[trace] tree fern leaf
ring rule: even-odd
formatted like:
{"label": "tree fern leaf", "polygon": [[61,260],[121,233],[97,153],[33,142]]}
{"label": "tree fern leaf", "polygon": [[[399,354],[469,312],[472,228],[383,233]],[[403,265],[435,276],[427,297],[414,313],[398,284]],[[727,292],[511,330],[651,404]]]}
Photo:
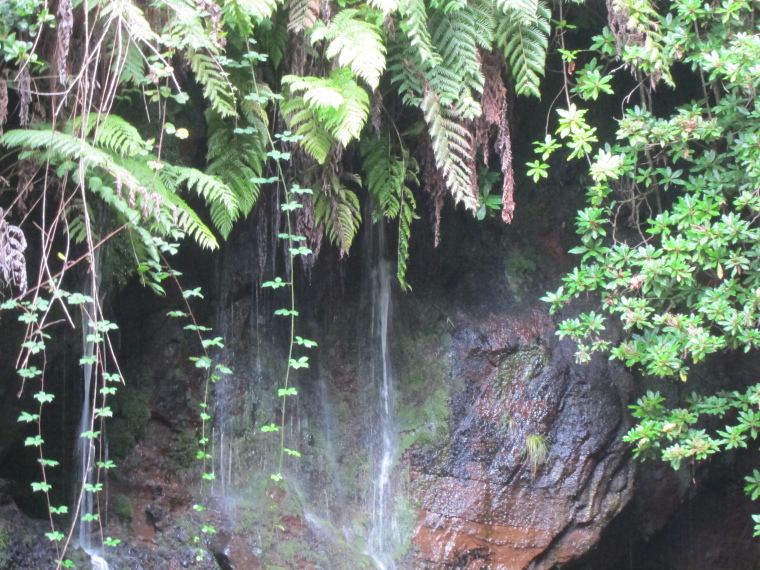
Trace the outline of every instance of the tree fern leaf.
{"label": "tree fern leaf", "polygon": [[12,130],[5,133],[0,139],[0,143],[10,148],[25,148],[40,151],[34,155],[40,161],[50,160],[54,165],[66,161],[81,161],[83,168],[101,168],[119,180],[130,188],[135,189],[141,185],[131,172],[117,163],[112,155],[100,149],[94,147],[81,138],[49,129],[29,130]]}
{"label": "tree fern leaf", "polygon": [[425,92],[423,97],[422,108],[428,127],[436,164],[446,182],[446,186],[452,194],[456,203],[462,202],[467,209],[476,211],[478,206],[478,195],[471,137],[470,132],[459,124],[460,120],[453,111],[440,105],[435,93],[430,89]]}
{"label": "tree fern leaf", "polygon": [[347,254],[361,222],[360,205],[357,195],[338,182],[336,177],[333,177],[329,195],[323,191],[314,193],[314,208],[316,221],[324,225],[326,234],[331,242],[339,248],[342,256]]}
{"label": "tree fern leaf", "polygon": [[124,55],[121,61],[114,61],[112,70],[116,71],[118,66],[121,66],[120,73],[120,83],[127,83],[131,82],[136,84],[141,82],[145,76],[145,59],[141,51],[134,42],[124,39],[121,50]]}
{"label": "tree fern leaf", "polygon": [[416,202],[409,185],[418,183],[417,179],[418,165],[410,156],[406,149],[402,149],[400,158],[392,152],[389,136],[385,133],[380,139],[364,139],[362,143],[363,165],[366,174],[365,179],[370,194],[380,207],[379,215],[374,215],[375,221],[383,216],[396,221],[398,226],[397,247],[397,278],[403,289],[410,288],[405,280],[412,220],[417,217],[414,213]]}
{"label": "tree fern leaf", "polygon": [[[369,97],[366,91],[352,79],[340,80],[344,102],[334,113],[325,113],[325,125],[330,131],[334,138],[338,140],[345,148],[352,139],[359,139],[362,130],[368,118],[369,112]],[[333,74],[334,78],[340,70],[336,70]]]}
{"label": "tree fern leaf", "polygon": [[185,184],[187,188],[202,196],[211,209],[212,221],[223,236],[227,237],[232,227],[233,222],[238,218],[240,212],[236,195],[228,186],[215,177],[206,174],[194,168],[167,165],[162,170],[162,175],[169,175],[173,177],[175,187]]}
{"label": "tree fern leaf", "polygon": [[296,134],[302,137],[298,144],[303,148],[321,164],[325,162],[334,139],[327,129],[319,120],[315,111],[306,106],[302,98],[298,97],[289,97],[283,102],[282,109],[289,127]]}
{"label": "tree fern leaf", "polygon": [[286,99],[281,106],[290,128],[303,137],[300,143],[320,164],[324,163],[333,141],[337,140],[345,147],[352,139],[358,139],[369,114],[369,97],[364,89],[355,82],[351,70],[344,68],[338,68],[332,72],[329,78],[286,76],[281,81],[289,87]]}
{"label": "tree fern leaf", "polygon": [[[207,121],[210,133],[208,144],[206,172],[221,179],[235,194],[241,215],[248,216],[259,196],[259,186],[250,180],[262,177],[263,167],[267,160],[266,151],[268,142],[266,126],[255,113],[244,113],[246,119],[253,121],[256,126],[254,133],[248,134],[242,123],[239,129],[233,129],[229,122],[222,120],[215,112],[207,112]],[[212,219],[221,206],[212,206]],[[224,236],[225,231],[215,223]]]}
{"label": "tree fern leaf", "polygon": [[496,34],[496,42],[502,49],[516,83],[516,91],[520,94],[532,94],[539,97],[539,84],[544,72],[544,66],[550,28],[549,23],[550,14],[548,8],[542,3],[538,3],[535,12],[531,14],[519,10],[511,9],[504,13],[500,18]]}
{"label": "tree fern leaf", "polygon": [[492,30],[483,30],[478,27],[477,13],[469,6],[450,13],[437,12],[431,20],[431,33],[434,44],[442,57],[442,64],[426,72],[429,83],[439,97],[440,104],[444,106],[456,105],[457,112],[464,118],[472,118],[480,115],[482,111],[474,95],[482,92],[484,82],[479,52],[479,44],[483,42],[483,38],[492,34]]}
{"label": "tree fern leaf", "polygon": [[329,59],[338,58],[338,64],[343,67],[349,67],[357,76],[361,78],[373,89],[377,88],[386,64],[385,54],[386,50],[379,28],[374,24],[361,19],[361,11],[354,9],[345,9],[336,14],[328,26],[312,33],[312,44],[324,38],[330,41],[325,54]]}
{"label": "tree fern leaf", "polygon": [[397,10],[399,6],[399,0],[368,0],[369,5],[382,11],[385,16],[389,15]]}
{"label": "tree fern leaf", "polygon": [[[178,227],[194,238],[201,247],[208,249],[217,249],[219,244],[212,232],[193,209],[177,194],[178,188],[176,182],[181,179],[171,169],[183,167],[166,167],[159,170],[160,176],[143,161],[132,158],[117,158],[116,160],[135,176],[141,184],[138,194],[144,199],[146,190],[161,197],[162,203],[161,210],[167,212],[165,220],[176,216]],[[162,232],[167,233],[168,227]]]}
{"label": "tree fern leaf", "polygon": [[226,0],[222,6],[223,20],[233,27],[243,32],[250,32],[253,28],[252,23],[258,24],[270,18],[277,8],[277,0]]}
{"label": "tree fern leaf", "polygon": [[119,26],[127,32],[128,36],[136,42],[147,44],[157,41],[158,36],[153,30],[150,24],[146,19],[141,9],[130,0],[118,0],[120,1],[105,2],[100,5],[100,17],[108,22],[105,25],[106,28],[111,28],[115,25]]}
{"label": "tree fern leaf", "polygon": [[407,35],[411,46],[417,49],[421,61],[432,67],[439,65],[442,59],[434,47],[428,29],[428,18],[427,9],[424,0],[400,0],[399,5],[399,11],[402,17],[401,26],[402,32]]}
{"label": "tree fern leaf", "polygon": [[290,0],[289,5],[289,22],[287,27],[289,31],[298,32],[307,30],[312,28],[319,17],[320,9],[320,5],[319,0]]}
{"label": "tree fern leaf", "polygon": [[[155,223],[165,231],[170,227],[165,218],[172,216],[167,213],[170,208],[175,210],[180,219],[181,227],[194,237],[203,248],[218,248],[218,242],[209,229],[191,208],[173,192],[166,188],[162,181],[144,161],[133,158],[114,156],[108,152],[93,146],[81,138],[49,129],[33,130],[29,129],[8,131],[0,138],[0,143],[12,148],[24,148],[38,150],[37,158],[57,164],[67,161],[78,161],[77,178],[80,183],[85,183],[84,173],[100,168],[104,174],[112,176],[117,186],[122,185],[128,189],[131,196],[139,197],[143,201],[142,209],[149,214],[157,211],[153,194],[157,194],[163,203],[158,205],[158,210],[161,215],[155,217]],[[122,201],[119,208],[123,213],[128,210],[135,211],[134,207],[125,208],[126,203],[123,198],[117,198]],[[104,190],[97,189],[103,197]],[[153,199],[153,206],[147,203]]]}
{"label": "tree fern leaf", "polygon": [[265,20],[256,28],[258,43],[269,56],[269,60],[275,68],[278,68],[285,54],[290,37],[287,17],[281,10],[276,12],[270,20]]}
{"label": "tree fern leaf", "polygon": [[114,114],[103,115],[91,114],[89,118],[89,124],[97,124],[94,143],[96,146],[103,147],[121,156],[135,156],[148,154],[147,145],[140,135],[138,130],[129,122]]}
{"label": "tree fern leaf", "polygon": [[233,86],[230,82],[225,71],[214,57],[202,52],[190,52],[187,56],[196,79],[202,86],[204,95],[210,103],[212,108],[223,117],[233,117],[237,115]]}
{"label": "tree fern leaf", "polygon": [[337,109],[345,101],[339,89],[331,80],[312,77],[302,77],[289,75],[282,78],[282,83],[289,86],[290,93],[302,93],[301,97],[307,105],[315,107],[330,107]]}

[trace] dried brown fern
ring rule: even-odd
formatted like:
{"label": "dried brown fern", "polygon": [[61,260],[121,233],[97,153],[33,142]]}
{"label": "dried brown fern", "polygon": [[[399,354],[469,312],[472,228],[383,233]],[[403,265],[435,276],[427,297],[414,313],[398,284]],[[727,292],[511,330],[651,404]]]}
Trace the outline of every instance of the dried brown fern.
{"label": "dried brown fern", "polygon": [[20,295],[24,295],[27,291],[27,281],[26,260],[24,255],[27,245],[23,231],[19,227],[6,223],[4,210],[0,207],[0,271],[3,280],[7,287],[14,287],[18,289]]}
{"label": "dried brown fern", "polygon": [[[483,139],[489,135],[491,126],[496,126],[497,132],[495,148],[500,157],[501,169],[503,175],[502,196],[502,218],[505,223],[511,223],[515,209],[514,194],[514,173],[512,161],[511,140],[509,126],[507,91],[502,79],[502,59],[492,53],[482,53],[482,62],[485,80],[481,103],[483,114],[478,120],[479,124],[476,129],[476,136],[479,144],[483,144],[484,156],[487,157],[488,141]],[[489,159],[485,158],[487,164]]]}

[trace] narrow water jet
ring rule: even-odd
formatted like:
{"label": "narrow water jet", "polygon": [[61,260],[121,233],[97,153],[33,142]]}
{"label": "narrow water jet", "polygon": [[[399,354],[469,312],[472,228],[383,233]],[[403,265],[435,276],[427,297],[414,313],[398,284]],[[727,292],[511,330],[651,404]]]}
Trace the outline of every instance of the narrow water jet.
{"label": "narrow water jet", "polygon": [[[94,493],[87,488],[94,485],[95,440],[90,437],[83,437],[82,434],[94,431],[94,416],[93,411],[97,394],[93,382],[95,375],[93,360],[95,353],[95,329],[91,322],[97,321],[99,312],[100,258],[98,249],[93,256],[91,268],[92,274],[88,279],[85,290],[92,300],[82,305],[82,409],[78,428],[76,450],[77,460],[77,485],[75,501],[79,503],[77,527],[76,542],[89,556],[92,567],[97,570],[108,570],[108,565],[104,558],[98,555],[92,544],[92,523],[94,500]],[[108,448],[104,446],[106,455]]]}
{"label": "narrow water jet", "polygon": [[391,294],[391,285],[392,273],[390,263],[384,258],[385,244],[384,226],[381,222],[378,226],[377,260],[372,281],[373,323],[373,337],[379,346],[379,366],[373,366],[374,377],[379,375],[380,439],[381,446],[379,460],[373,485],[372,522],[368,544],[368,552],[380,570],[394,570],[392,539],[393,514],[392,510],[393,496],[392,472],[397,447],[394,417],[395,413],[395,395],[389,346],[389,328],[392,311]]}

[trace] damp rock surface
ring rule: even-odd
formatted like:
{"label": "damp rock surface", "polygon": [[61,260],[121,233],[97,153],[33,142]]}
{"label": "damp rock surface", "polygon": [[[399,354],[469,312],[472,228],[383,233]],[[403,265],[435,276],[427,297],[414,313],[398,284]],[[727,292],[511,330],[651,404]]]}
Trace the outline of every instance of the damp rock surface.
{"label": "damp rock surface", "polygon": [[461,378],[465,387],[452,396],[451,442],[432,452],[414,448],[409,454],[412,488],[421,507],[412,543],[417,547],[416,562],[419,568],[440,569],[448,568],[543,569],[572,560],[592,547],[609,521],[626,505],[634,491],[635,467],[621,438],[629,426],[625,408],[632,390],[632,379],[622,368],[600,358],[585,366],[575,365],[570,348],[552,340],[553,323],[539,314],[516,316],[494,314],[482,320],[463,320],[452,333],[453,374]]}

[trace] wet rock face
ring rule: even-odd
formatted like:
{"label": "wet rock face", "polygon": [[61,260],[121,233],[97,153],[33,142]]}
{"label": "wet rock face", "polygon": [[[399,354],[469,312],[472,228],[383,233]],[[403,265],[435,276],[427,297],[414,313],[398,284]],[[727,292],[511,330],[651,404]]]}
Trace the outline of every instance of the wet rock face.
{"label": "wet rock face", "polygon": [[452,398],[451,438],[447,445],[431,450],[414,449],[409,453],[411,486],[421,507],[412,543],[417,547],[416,564],[421,569],[544,569],[576,558],[594,545],[606,525],[632,497],[635,466],[621,439],[629,423],[626,407],[633,386],[630,376],[620,367],[601,358],[583,366],[574,364],[571,348],[554,341],[552,324],[547,316],[536,314],[517,318],[496,314],[483,320],[458,323],[453,333],[454,373],[465,385]]}

